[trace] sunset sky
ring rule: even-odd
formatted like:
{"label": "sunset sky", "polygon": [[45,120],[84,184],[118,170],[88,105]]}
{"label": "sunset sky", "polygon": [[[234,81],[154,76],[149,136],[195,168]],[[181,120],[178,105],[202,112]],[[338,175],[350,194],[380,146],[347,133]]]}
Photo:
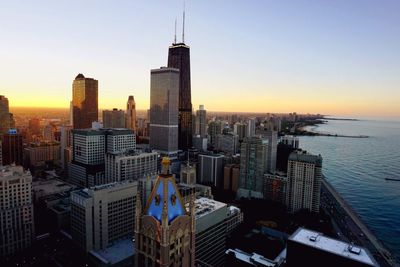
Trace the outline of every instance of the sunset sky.
{"label": "sunset sky", "polygon": [[[372,115],[400,117],[400,0],[378,1],[374,0],[302,1],[250,1],[186,1],[186,28],[185,41],[191,47],[192,107],[197,110],[199,104],[204,104],[207,110],[221,111],[287,112],[336,114],[341,115]],[[183,1],[101,1],[97,0],[29,1],[16,0],[2,2],[0,10],[0,94],[8,97],[11,106],[68,107],[72,92],[72,81],[78,73],[99,80],[99,108],[124,108],[128,95],[134,94],[138,109],[147,109],[149,105],[150,81],[150,69],[166,65],[168,48],[174,38],[174,19],[178,19],[178,39],[181,39],[181,22]]]}

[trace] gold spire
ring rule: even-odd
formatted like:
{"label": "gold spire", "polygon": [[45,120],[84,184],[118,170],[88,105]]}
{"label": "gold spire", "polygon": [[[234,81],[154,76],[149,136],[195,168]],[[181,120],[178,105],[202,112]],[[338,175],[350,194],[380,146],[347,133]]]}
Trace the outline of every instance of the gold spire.
{"label": "gold spire", "polygon": [[169,174],[170,159],[167,157],[163,157],[161,164],[162,162],[162,174]]}

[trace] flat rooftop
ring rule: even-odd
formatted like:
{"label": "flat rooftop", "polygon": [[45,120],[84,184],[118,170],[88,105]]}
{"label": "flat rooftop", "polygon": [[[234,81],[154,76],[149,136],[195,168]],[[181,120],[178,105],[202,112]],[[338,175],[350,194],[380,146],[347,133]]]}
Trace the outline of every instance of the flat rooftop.
{"label": "flat rooftop", "polygon": [[321,233],[303,228],[299,228],[294,234],[289,237],[289,241],[290,240],[312,247],[318,249],[360,262],[373,266],[379,266],[374,259],[367,250],[359,246],[357,246],[338,240],[325,236]]}
{"label": "flat rooftop", "polygon": [[227,206],[227,204],[220,202],[216,201],[212,199],[201,197],[202,198],[197,198],[195,201],[195,210],[196,214],[195,215],[196,219],[197,219],[208,214],[226,206]]}
{"label": "flat rooftop", "polygon": [[225,253],[228,255],[234,255],[237,260],[247,263],[249,265],[259,266],[268,267],[274,267],[278,266],[278,263],[274,261],[268,259],[256,253],[249,253],[242,251],[238,249],[232,250],[234,249],[228,249]]}
{"label": "flat rooftop", "polygon": [[133,239],[125,238],[127,239],[123,239],[104,249],[95,251],[90,251],[90,255],[91,254],[100,261],[101,261],[106,264],[113,265],[134,256],[135,252],[135,243],[131,240]]}

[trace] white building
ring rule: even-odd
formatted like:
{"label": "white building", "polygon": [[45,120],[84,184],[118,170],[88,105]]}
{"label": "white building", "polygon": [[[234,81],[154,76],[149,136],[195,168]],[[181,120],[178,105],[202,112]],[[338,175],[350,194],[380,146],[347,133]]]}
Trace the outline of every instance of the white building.
{"label": "white building", "polygon": [[137,190],[137,181],[127,181],[119,183],[114,183],[102,185],[71,192],[71,235],[74,242],[87,252],[94,250],[98,250],[105,249],[114,242],[129,237],[133,237],[135,210]]}
{"label": "white building", "polygon": [[147,153],[138,153],[134,151],[129,151],[121,153],[107,153],[105,156],[105,168],[106,176],[109,181],[137,180],[148,176],[157,174],[157,165],[159,157],[159,154],[155,152]]}
{"label": "white building", "polygon": [[290,146],[296,149],[300,148],[299,147],[299,138],[296,136],[286,135],[281,137],[281,143],[282,143],[286,145]]}
{"label": "white building", "polygon": [[287,184],[286,195],[286,204],[290,212],[295,212],[301,209],[306,209],[313,212],[319,212],[320,196],[322,173],[322,158],[323,157],[309,154],[304,151],[295,151],[290,154],[288,162]]}
{"label": "white building", "polygon": [[34,234],[33,206],[32,201],[32,177],[29,172],[25,172],[21,166],[9,166],[0,168],[0,257],[13,254],[26,248],[30,247],[35,235]]}

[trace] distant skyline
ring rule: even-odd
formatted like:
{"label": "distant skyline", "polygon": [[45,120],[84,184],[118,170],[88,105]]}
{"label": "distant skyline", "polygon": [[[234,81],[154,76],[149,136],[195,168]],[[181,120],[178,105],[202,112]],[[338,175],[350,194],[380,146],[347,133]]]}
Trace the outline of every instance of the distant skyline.
{"label": "distant skyline", "polygon": [[[379,1],[366,0],[350,1],[186,1],[185,41],[191,48],[192,101],[194,110],[198,109],[199,104],[204,104],[207,110],[220,111],[287,113],[291,112],[331,114],[347,116],[381,116],[400,117],[400,16],[400,2],[395,0]],[[72,97],[72,81],[78,73],[99,80],[99,108],[119,108],[124,109],[128,95],[134,95],[137,109],[148,109],[150,101],[150,70],[167,64],[168,48],[174,37],[174,20],[178,20],[178,42],[181,38],[181,21],[183,1],[153,1],[149,2],[121,1],[117,4],[109,1],[22,1],[10,1],[3,3],[0,12],[0,23],[3,40],[0,44],[0,95],[5,95],[9,99],[11,108],[19,106],[68,108]]]}

